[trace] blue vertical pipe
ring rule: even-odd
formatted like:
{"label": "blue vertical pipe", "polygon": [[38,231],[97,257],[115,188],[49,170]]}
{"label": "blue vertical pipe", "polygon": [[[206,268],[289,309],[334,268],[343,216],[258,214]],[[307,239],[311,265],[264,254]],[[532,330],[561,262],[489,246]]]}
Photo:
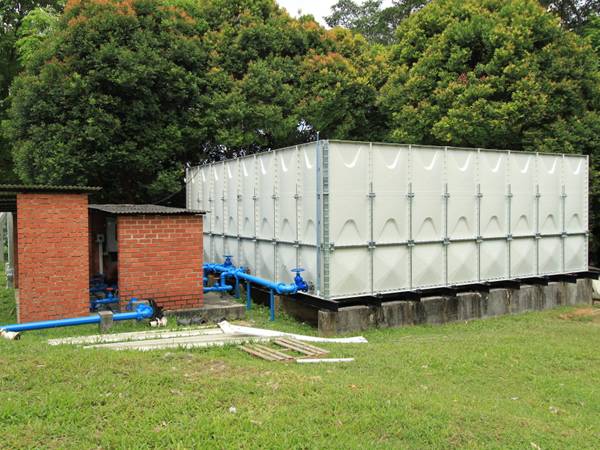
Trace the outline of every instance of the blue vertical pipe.
{"label": "blue vertical pipe", "polygon": [[251,286],[249,281],[246,281],[246,309],[249,310],[251,309]]}
{"label": "blue vertical pipe", "polygon": [[272,289],[268,292],[270,292],[270,321],[274,321],[275,319],[275,309],[274,290]]}

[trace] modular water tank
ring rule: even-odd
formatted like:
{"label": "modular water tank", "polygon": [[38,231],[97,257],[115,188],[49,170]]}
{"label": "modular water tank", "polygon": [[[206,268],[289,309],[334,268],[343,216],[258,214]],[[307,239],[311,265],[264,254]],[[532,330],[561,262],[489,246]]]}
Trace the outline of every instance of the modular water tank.
{"label": "modular water tank", "polygon": [[293,282],[292,268],[305,267],[304,279],[311,284],[310,295],[325,299],[338,299],[447,286],[584,271],[588,270],[588,160],[586,156],[567,154],[547,154],[512,151],[337,141],[315,142],[191,168],[186,175],[188,208],[208,211],[204,223],[204,261],[221,262],[225,255],[233,255],[235,263],[264,278],[287,283]]}

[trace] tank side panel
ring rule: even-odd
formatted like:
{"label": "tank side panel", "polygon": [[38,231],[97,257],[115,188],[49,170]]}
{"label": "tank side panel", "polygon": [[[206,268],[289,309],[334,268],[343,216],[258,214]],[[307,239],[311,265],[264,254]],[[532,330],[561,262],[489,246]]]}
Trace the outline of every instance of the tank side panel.
{"label": "tank side panel", "polygon": [[562,231],[561,211],[562,171],[563,155],[537,155],[537,186],[536,190],[538,204],[536,226],[539,238],[537,244],[539,274],[544,275],[560,273],[562,269],[562,256],[560,235]]}
{"label": "tank side panel", "polygon": [[369,144],[337,143],[329,143],[329,196],[330,212],[324,212],[324,220],[330,219],[330,240],[336,248],[330,255],[330,296],[349,295],[362,295],[371,293],[369,274],[370,270],[369,263],[370,257],[367,245],[370,239],[369,208]]}
{"label": "tank side panel", "polygon": [[447,235],[450,241],[448,248],[448,284],[454,284],[469,283],[478,281],[478,247],[476,242],[477,234],[477,216],[478,152],[471,149],[461,150],[456,149],[446,152],[446,167],[448,196],[447,203]]}
{"label": "tank side panel", "polygon": [[480,246],[480,279],[485,280],[504,279],[508,277],[508,247],[506,239],[508,232],[507,180],[508,176],[508,152],[487,152],[480,152],[478,160],[479,181],[481,198],[480,205],[480,235],[482,239]]}
{"label": "tank side panel", "polygon": [[442,242],[444,235],[444,225],[443,218],[444,210],[445,168],[445,152],[443,148],[413,147],[411,155],[411,175],[414,198],[412,217],[413,240],[414,240],[412,272],[413,276],[413,288],[420,288],[440,286],[445,285],[445,256]]}
{"label": "tank side panel", "polygon": [[564,270],[569,271],[582,271],[588,269],[588,240],[587,236],[588,226],[588,161],[585,157],[565,155],[563,161],[564,205],[564,252]]}
{"label": "tank side panel", "polygon": [[510,233],[513,239],[509,241],[510,274],[510,278],[521,278],[536,275],[536,264],[535,235],[536,231],[535,220],[536,196],[536,154],[512,152],[509,155],[509,181],[511,195],[510,212]]}
{"label": "tank side panel", "polygon": [[372,151],[373,213],[373,238],[375,247],[373,261],[373,283],[375,293],[391,291],[409,287],[410,283],[409,277],[410,263],[408,242],[409,238],[409,200],[408,196],[409,188],[409,146],[401,146],[373,145]]}

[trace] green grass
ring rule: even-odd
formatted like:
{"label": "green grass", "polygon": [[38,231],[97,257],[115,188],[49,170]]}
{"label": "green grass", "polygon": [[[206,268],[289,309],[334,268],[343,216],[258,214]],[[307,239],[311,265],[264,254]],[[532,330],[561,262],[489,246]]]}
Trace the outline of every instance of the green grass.
{"label": "green grass", "polygon": [[[234,347],[190,351],[122,352],[83,349],[69,346],[49,347],[46,338],[97,332],[95,326],[25,333],[20,342],[0,341],[0,448],[342,448],[534,448],[600,448],[600,317],[571,309],[560,310],[435,327],[374,330],[363,334],[370,340],[368,345],[326,345],[334,357],[356,357],[355,363],[332,365],[303,365],[267,362],[250,357]],[[0,323],[14,320],[11,293],[0,288]],[[315,331],[285,318],[274,323],[277,328],[306,333]],[[250,318],[259,326],[269,326],[266,309],[257,309]],[[131,330],[135,325],[119,325],[118,331]],[[237,413],[228,412],[233,405]]]}

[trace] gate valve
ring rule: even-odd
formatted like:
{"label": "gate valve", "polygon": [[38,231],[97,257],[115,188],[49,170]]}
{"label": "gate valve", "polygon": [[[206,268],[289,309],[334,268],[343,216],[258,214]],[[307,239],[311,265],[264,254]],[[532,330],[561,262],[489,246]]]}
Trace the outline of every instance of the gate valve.
{"label": "gate valve", "polygon": [[224,255],[225,259],[223,266],[227,267],[231,267],[233,266],[232,259],[233,255]]}
{"label": "gate valve", "polygon": [[300,273],[305,271],[305,269],[301,268],[295,268],[290,271],[297,274],[294,278],[294,282],[298,289],[298,290],[306,292],[309,289],[307,284],[303,279]]}

